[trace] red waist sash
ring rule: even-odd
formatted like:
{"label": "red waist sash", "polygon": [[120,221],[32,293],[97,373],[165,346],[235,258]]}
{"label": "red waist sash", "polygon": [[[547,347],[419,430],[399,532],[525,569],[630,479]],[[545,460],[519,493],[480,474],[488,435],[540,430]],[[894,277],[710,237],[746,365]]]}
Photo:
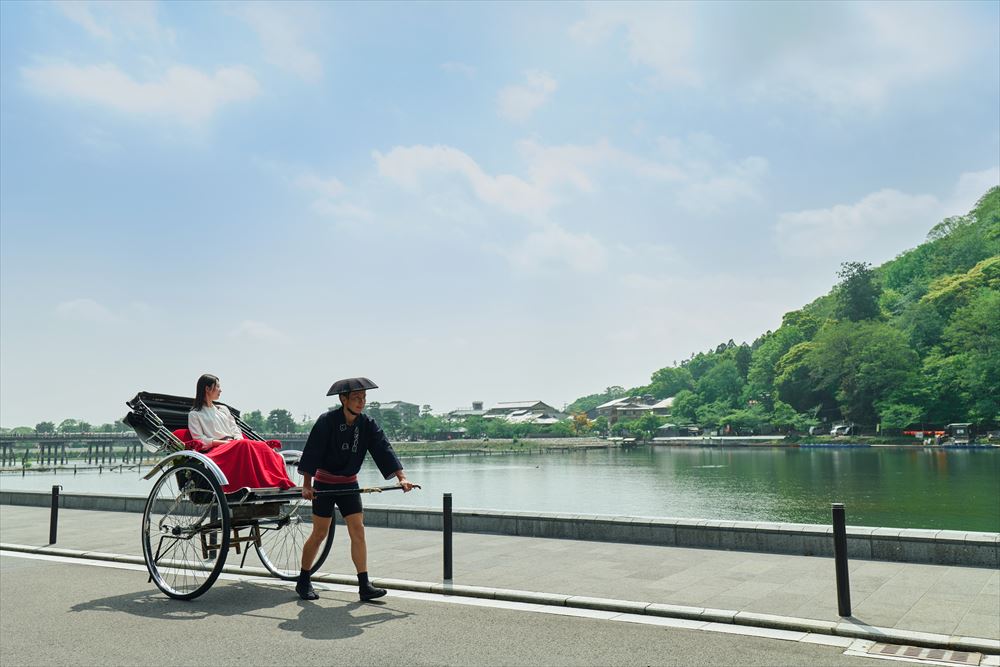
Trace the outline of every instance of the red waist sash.
{"label": "red waist sash", "polygon": [[348,484],[357,482],[357,475],[344,476],[332,474],[321,468],[316,471],[314,478],[314,481],[328,484]]}

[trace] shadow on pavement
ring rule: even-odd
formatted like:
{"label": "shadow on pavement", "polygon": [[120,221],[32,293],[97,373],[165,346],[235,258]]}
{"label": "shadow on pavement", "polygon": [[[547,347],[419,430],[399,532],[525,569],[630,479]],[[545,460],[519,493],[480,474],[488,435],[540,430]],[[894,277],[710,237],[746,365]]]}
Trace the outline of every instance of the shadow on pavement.
{"label": "shadow on pavement", "polygon": [[[212,616],[231,616],[248,615],[285,604],[297,599],[291,588],[256,583],[237,582],[223,586],[217,586],[200,597],[191,601],[176,600],[169,598],[157,589],[106,597],[74,605],[71,611],[102,611],[121,612],[148,618],[164,620],[195,620]],[[276,620],[285,620],[276,616]]]}
{"label": "shadow on pavement", "polygon": [[[217,586],[192,602],[170,599],[156,589],[105,597],[74,605],[70,611],[79,612],[98,611],[129,614],[156,620],[192,621],[213,617],[251,616],[279,621],[278,629],[300,633],[305,639],[342,639],[360,635],[366,628],[413,615],[408,612],[384,609],[385,603],[343,602],[335,598],[320,599],[320,603],[299,601],[291,588],[284,586],[271,586],[259,583],[236,582],[223,586]],[[300,608],[297,618],[290,619],[285,615],[269,615],[263,611],[289,604],[296,603]]]}
{"label": "shadow on pavement", "polygon": [[[389,609],[375,611],[383,604],[354,602],[341,606],[326,607],[312,602],[300,602],[301,610],[297,619],[284,621],[278,627],[283,630],[288,630],[300,633],[303,638],[320,640],[343,639],[359,635],[367,628],[389,621],[405,618],[413,614]],[[372,613],[363,613],[370,609]]]}

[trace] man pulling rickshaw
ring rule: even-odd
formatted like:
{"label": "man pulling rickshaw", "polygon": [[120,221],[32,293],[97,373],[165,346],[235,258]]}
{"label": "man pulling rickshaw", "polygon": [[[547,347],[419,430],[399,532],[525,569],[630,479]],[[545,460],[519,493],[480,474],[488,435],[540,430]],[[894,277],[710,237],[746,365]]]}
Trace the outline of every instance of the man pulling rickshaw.
{"label": "man pulling rickshaw", "polygon": [[405,493],[416,486],[407,481],[403,467],[383,431],[373,419],[363,413],[367,390],[378,388],[369,378],[360,377],[340,380],[333,384],[326,395],[339,395],[342,407],[327,412],[318,418],[310,433],[298,465],[299,472],[303,475],[302,496],[312,502],[312,532],[303,545],[302,566],[296,588],[298,595],[305,600],[313,600],[319,597],[311,585],[310,574],[315,557],[328,534],[333,517],[334,506],[338,508],[347,526],[351,544],[351,557],[357,571],[360,598],[365,601],[385,596],[386,590],[371,585],[367,569],[367,553],[361,496],[358,491],[357,475],[368,452],[386,480],[394,476]]}

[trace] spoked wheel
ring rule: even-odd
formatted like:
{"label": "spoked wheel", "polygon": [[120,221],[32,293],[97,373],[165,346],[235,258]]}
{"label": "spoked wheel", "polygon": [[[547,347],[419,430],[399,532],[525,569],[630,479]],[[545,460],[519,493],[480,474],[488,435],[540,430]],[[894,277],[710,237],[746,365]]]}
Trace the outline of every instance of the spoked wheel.
{"label": "spoked wheel", "polygon": [[163,473],[156,482],[147,501],[142,521],[142,543],[144,559],[152,579],[158,588],[171,598],[182,599],[193,599],[208,590],[218,578],[227,557],[230,540],[230,511],[221,488],[215,478],[200,465],[192,463],[181,463]]}
{"label": "spoked wheel", "polygon": [[[300,498],[283,506],[278,517],[259,520],[260,544],[255,546],[259,559],[268,571],[283,580],[296,580],[300,572],[303,544],[312,532],[311,515],[311,502]],[[335,528],[335,521],[331,521],[329,533],[317,556],[310,573],[315,573],[325,561],[331,549]],[[301,477],[294,469],[289,469],[289,476],[297,485],[301,485]]]}

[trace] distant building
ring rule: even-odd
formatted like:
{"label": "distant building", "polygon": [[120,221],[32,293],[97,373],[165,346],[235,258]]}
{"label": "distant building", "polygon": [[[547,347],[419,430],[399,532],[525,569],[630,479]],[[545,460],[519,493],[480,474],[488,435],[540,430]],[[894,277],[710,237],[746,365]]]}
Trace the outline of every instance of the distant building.
{"label": "distant building", "polygon": [[553,424],[567,418],[568,415],[541,401],[534,400],[532,401],[501,402],[490,408],[482,417],[489,419],[500,419],[514,423]]}
{"label": "distant building", "polygon": [[420,409],[418,405],[401,401],[393,401],[379,404],[379,410],[384,414],[388,412],[396,412],[401,418],[404,423],[408,422],[419,417]]}
{"label": "distant building", "polygon": [[592,419],[602,415],[607,418],[611,425],[620,420],[632,421],[646,414],[653,414],[659,416],[670,416],[674,397],[657,401],[653,396],[646,396],[628,396],[609,401],[596,407],[592,416],[588,414]]}
{"label": "distant building", "polygon": [[482,401],[472,401],[472,409],[464,408],[457,408],[447,413],[447,418],[452,421],[460,421],[470,417],[481,417],[485,415],[484,404]]}

